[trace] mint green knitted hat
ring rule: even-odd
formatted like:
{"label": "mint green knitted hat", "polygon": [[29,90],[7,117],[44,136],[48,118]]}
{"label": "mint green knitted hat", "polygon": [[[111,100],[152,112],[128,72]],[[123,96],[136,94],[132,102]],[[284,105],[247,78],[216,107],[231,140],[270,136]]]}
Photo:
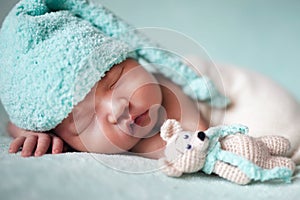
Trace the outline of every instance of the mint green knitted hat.
{"label": "mint green knitted hat", "polygon": [[[180,58],[165,51],[159,49],[157,45],[101,5],[93,5],[85,0],[21,0],[12,10],[3,22],[0,34],[0,95],[1,101],[13,123],[22,128],[35,131],[45,131],[50,130],[57,126],[87,94],[91,89],[105,74],[112,66],[130,57],[148,62],[157,66],[158,72],[163,74],[182,87],[187,94],[198,100],[207,101],[212,105],[218,107],[224,107],[229,103],[228,99],[218,92],[213,83],[206,77],[200,77],[191,69],[182,62]],[[182,77],[178,78],[178,72]]]}

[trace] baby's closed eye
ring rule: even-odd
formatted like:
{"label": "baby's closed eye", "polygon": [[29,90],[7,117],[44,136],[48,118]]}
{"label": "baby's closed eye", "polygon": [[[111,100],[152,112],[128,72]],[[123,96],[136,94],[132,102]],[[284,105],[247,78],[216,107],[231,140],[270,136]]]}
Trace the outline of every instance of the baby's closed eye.
{"label": "baby's closed eye", "polygon": [[113,88],[117,85],[116,84],[121,77],[123,73],[124,69],[123,65],[122,67],[118,67],[118,69],[114,72],[116,73],[113,73],[112,77],[109,81],[109,88],[111,89],[115,89]]}

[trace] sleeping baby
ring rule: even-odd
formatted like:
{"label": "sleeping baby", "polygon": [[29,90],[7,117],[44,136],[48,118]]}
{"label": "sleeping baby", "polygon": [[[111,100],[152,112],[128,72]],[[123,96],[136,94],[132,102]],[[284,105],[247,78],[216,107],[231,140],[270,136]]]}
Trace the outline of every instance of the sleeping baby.
{"label": "sleeping baby", "polygon": [[15,153],[22,149],[22,156],[41,156],[51,149],[53,153],[60,153],[66,150],[113,154],[114,153],[128,153],[156,159],[162,157],[165,144],[159,134],[160,127],[166,119],[175,119],[180,122],[183,128],[190,131],[203,130],[215,125],[238,123],[247,125],[250,129],[250,135],[257,137],[265,135],[282,135],[291,141],[291,147],[288,154],[296,163],[300,163],[300,107],[298,102],[285,90],[264,76],[246,70],[222,65],[219,69],[221,79],[209,72],[211,67],[196,57],[186,57],[185,60],[161,48],[122,20],[100,5],[95,6],[83,0],[70,1],[42,0],[28,0],[19,2],[8,15],[3,24],[0,34],[1,67],[0,80],[1,87],[0,92],[1,101],[5,108],[11,121],[8,126],[9,133],[14,137],[8,152]]}

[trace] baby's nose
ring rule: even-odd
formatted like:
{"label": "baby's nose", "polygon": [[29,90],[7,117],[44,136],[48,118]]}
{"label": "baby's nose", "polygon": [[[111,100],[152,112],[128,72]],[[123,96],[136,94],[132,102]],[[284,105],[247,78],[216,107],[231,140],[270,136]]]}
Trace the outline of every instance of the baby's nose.
{"label": "baby's nose", "polygon": [[112,111],[109,116],[109,122],[113,123],[117,123],[118,119],[121,117],[129,117],[129,101],[127,99],[123,98],[119,98],[118,100],[112,102]]}
{"label": "baby's nose", "polygon": [[199,131],[201,132],[198,132],[197,137],[202,141],[204,141],[206,136],[206,135],[203,131]]}

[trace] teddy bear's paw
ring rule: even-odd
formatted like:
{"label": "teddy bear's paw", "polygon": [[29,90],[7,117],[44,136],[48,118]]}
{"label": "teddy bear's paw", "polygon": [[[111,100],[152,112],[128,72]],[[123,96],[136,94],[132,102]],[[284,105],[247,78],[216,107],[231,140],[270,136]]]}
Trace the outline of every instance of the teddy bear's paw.
{"label": "teddy bear's paw", "polygon": [[221,177],[226,179],[230,181],[241,185],[245,185],[249,183],[252,180],[248,178],[245,173],[244,173],[239,169],[236,167],[226,163],[219,161],[217,161],[213,172]]}
{"label": "teddy bear's paw", "polygon": [[269,161],[264,164],[266,165],[261,167],[265,168],[270,169],[277,167],[284,167],[290,169],[293,173],[296,167],[295,163],[292,160],[292,159],[285,157],[277,157],[273,156]]}

